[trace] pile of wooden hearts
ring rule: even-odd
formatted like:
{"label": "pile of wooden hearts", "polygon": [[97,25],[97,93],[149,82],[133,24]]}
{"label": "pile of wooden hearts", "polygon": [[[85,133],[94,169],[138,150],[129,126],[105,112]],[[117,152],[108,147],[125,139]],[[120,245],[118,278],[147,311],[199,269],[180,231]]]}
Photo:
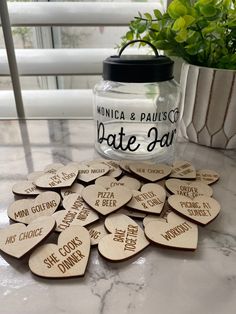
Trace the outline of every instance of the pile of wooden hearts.
{"label": "pile of wooden hearts", "polygon": [[[11,256],[18,258],[33,250],[29,258],[29,268],[36,275],[49,278],[64,278],[84,275],[89,257],[91,245],[98,245],[98,251],[105,258],[111,261],[121,261],[135,255],[149,245],[151,241],[162,246],[190,250],[196,249],[198,240],[198,225],[205,225],[212,221],[219,214],[220,206],[218,202],[212,198],[213,190],[209,185],[217,181],[220,176],[213,170],[202,170],[196,171],[188,161],[176,161],[172,167],[166,165],[124,161],[97,160],[81,164],[73,162],[65,166],[61,164],[53,164],[48,166],[42,171],[35,172],[28,175],[28,180],[15,184],[12,189],[14,194],[29,197],[17,200],[10,205],[7,212],[10,219],[15,222],[5,229],[0,230],[0,250]],[[43,240],[53,231],[60,233],[57,244],[51,243],[42,244]],[[144,230],[134,219],[143,219]]]}

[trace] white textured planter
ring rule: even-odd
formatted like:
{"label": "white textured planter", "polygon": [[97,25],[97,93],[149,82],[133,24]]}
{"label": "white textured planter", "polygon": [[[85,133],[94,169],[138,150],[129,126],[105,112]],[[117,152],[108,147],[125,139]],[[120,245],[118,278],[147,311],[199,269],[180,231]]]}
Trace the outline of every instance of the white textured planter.
{"label": "white textured planter", "polygon": [[184,63],[181,72],[181,83],[183,94],[182,102],[184,107],[183,112],[181,131],[183,136],[188,138],[189,140],[206,146],[231,149],[232,148],[236,148],[236,71],[232,70],[223,70],[196,66]]}

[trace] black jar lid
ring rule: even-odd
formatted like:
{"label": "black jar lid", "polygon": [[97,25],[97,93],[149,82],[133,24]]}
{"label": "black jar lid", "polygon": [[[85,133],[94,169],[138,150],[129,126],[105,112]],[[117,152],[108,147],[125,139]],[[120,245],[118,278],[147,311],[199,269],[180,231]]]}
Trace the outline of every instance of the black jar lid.
{"label": "black jar lid", "polygon": [[[108,58],[104,60],[103,65],[103,79],[106,80],[120,82],[138,83],[153,82],[158,82],[165,81],[173,79],[173,66],[174,62],[169,57],[165,56],[159,55],[156,49],[153,45],[146,41],[140,40],[133,40],[121,48],[119,55],[115,55]],[[126,47],[132,43],[141,41],[146,43],[151,46],[155,53],[155,55],[122,55],[122,53]]]}

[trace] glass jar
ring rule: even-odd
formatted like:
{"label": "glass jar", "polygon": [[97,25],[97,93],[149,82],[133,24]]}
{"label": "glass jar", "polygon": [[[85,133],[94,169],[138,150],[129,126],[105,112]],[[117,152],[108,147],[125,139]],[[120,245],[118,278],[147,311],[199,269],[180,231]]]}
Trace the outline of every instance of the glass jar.
{"label": "glass jar", "polygon": [[130,55],[120,55],[129,43],[121,49],[119,56],[112,56],[104,61],[103,66],[103,81],[97,84],[94,89],[94,117],[96,133],[95,143],[95,147],[98,152],[109,159],[125,159],[162,162],[171,163],[174,159],[174,149],[180,117],[179,107],[180,99],[180,90],[179,85],[173,80],[173,61],[169,58],[165,56],[159,56],[155,47],[151,45],[156,55],[140,55],[136,56]]}

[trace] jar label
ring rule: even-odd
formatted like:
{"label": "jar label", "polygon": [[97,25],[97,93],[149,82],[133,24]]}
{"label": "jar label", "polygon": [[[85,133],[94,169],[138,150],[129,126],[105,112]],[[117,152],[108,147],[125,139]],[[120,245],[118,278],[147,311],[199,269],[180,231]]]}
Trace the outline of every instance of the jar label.
{"label": "jar label", "polygon": [[126,111],[115,109],[113,109],[107,108],[103,106],[97,106],[97,115],[102,117],[103,121],[105,119],[111,119],[123,121],[128,121],[128,120],[132,121],[141,122],[159,122],[166,121],[172,124],[177,122],[179,118],[179,111],[177,107],[169,111],[151,112],[133,112],[126,110]]}
{"label": "jar label", "polygon": [[168,111],[143,112],[141,111],[134,112],[127,109],[125,110],[111,109],[104,106],[97,106],[96,114],[97,142],[101,145],[110,147],[114,150],[117,150],[125,152],[139,152],[139,151],[151,153],[162,148],[167,148],[175,142],[177,131],[177,124],[180,115],[177,107]]}

